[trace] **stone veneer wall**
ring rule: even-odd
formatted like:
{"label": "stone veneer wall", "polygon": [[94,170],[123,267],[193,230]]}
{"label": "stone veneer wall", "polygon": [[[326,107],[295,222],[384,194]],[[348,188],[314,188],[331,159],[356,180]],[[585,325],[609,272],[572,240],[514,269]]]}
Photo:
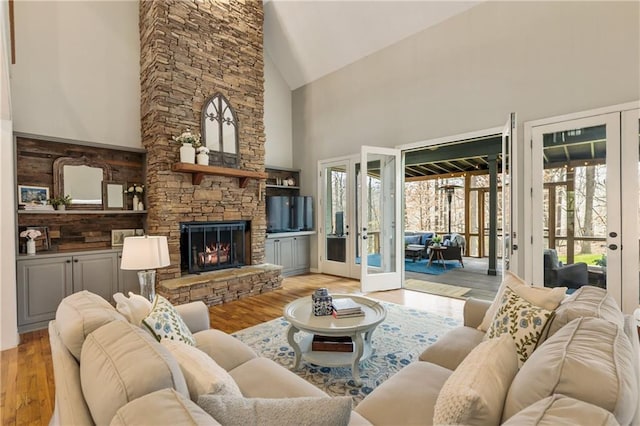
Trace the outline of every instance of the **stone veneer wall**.
{"label": "stone veneer wall", "polygon": [[200,185],[192,185],[192,174],[171,172],[171,165],[179,161],[179,145],[171,140],[171,136],[180,134],[187,128],[199,132],[202,106],[207,98],[217,92],[222,93],[236,111],[239,125],[240,169],[264,172],[264,148],[263,11],[262,0],[203,0],[165,0],[161,1],[140,1],[142,143],[147,151],[146,181],[148,210],[147,227],[149,235],[164,235],[168,236],[171,265],[158,271],[160,281],[180,277],[179,222],[192,221],[251,220],[251,264],[263,263],[266,225],[263,184],[252,178],[246,188],[239,188],[238,178],[206,176]]}

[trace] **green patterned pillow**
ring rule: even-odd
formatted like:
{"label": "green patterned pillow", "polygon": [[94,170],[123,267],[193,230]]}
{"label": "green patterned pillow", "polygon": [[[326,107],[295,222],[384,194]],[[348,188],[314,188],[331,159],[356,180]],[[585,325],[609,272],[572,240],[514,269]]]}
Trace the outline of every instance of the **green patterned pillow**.
{"label": "green patterned pillow", "polygon": [[151,311],[147,317],[143,319],[143,323],[148,328],[158,341],[162,339],[168,339],[181,341],[190,345],[195,346],[195,340],[192,334],[178,313],[170,302],[160,295],[156,295],[154,301]]}
{"label": "green patterned pillow", "polygon": [[554,314],[554,312],[532,304],[519,296],[512,290],[508,286],[502,296],[501,303],[494,316],[490,326],[484,339],[495,338],[507,333],[511,334],[516,346],[518,356],[519,368],[523,364],[534,350],[548,321]]}

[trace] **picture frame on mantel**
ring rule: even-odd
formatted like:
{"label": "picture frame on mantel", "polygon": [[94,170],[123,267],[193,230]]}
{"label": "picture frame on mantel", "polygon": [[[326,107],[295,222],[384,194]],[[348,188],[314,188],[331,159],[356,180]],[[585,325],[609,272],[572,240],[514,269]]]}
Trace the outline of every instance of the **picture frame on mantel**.
{"label": "picture frame on mantel", "polygon": [[18,204],[41,205],[46,204],[49,199],[49,187],[45,187],[29,185],[18,185]]}
{"label": "picture frame on mantel", "polygon": [[126,182],[110,181],[103,181],[102,195],[103,203],[103,208],[106,210],[125,210],[126,204],[126,196],[125,192],[127,188]]}

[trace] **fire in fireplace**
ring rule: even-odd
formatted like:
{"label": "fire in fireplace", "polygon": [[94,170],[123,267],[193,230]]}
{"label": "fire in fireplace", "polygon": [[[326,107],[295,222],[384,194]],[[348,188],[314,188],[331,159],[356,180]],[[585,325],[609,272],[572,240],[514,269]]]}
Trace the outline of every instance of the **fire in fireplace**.
{"label": "fire in fireplace", "polygon": [[183,272],[194,273],[228,268],[239,267],[245,265],[246,259],[250,258],[247,252],[250,246],[249,232],[250,228],[249,223],[245,221],[238,221],[234,222],[189,222],[180,224],[181,234],[180,244],[181,262],[181,268]]}

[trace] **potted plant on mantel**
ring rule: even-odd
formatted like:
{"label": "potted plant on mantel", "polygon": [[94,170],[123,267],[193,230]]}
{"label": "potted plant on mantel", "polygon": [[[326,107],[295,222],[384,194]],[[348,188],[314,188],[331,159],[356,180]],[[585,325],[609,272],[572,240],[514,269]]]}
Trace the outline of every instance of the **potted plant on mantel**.
{"label": "potted plant on mantel", "polygon": [[72,201],[72,199],[69,194],[64,196],[61,196],[52,198],[48,200],[49,204],[51,204],[56,210],[63,211],[67,208],[66,207],[70,205]]}
{"label": "potted plant on mantel", "polygon": [[200,135],[196,133],[192,133],[188,127],[185,132],[178,136],[173,136],[172,139],[182,145],[180,149],[180,162],[186,163],[195,164],[195,160],[196,148],[201,147]]}

